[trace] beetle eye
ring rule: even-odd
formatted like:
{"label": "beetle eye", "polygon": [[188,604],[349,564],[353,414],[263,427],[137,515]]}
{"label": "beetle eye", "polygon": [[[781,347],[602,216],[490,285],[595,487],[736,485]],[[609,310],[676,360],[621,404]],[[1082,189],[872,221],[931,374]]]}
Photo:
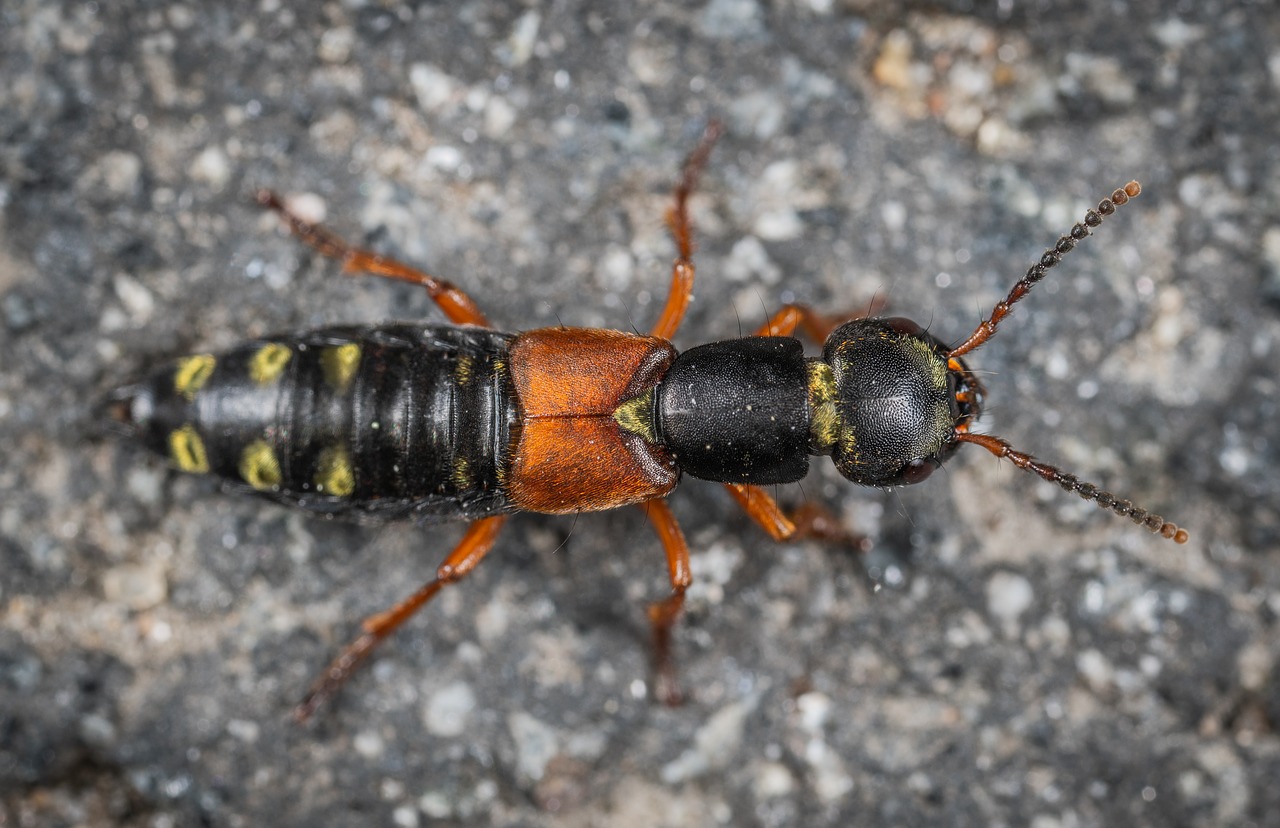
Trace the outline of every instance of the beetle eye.
{"label": "beetle eye", "polygon": [[885,325],[896,332],[913,337],[919,337],[924,333],[924,329],[918,324],[912,320],[902,317],[890,317],[882,320]]}
{"label": "beetle eye", "polygon": [[932,474],[937,465],[930,458],[923,458],[914,460],[905,465],[900,474],[900,479],[903,484],[910,485],[922,482]]}

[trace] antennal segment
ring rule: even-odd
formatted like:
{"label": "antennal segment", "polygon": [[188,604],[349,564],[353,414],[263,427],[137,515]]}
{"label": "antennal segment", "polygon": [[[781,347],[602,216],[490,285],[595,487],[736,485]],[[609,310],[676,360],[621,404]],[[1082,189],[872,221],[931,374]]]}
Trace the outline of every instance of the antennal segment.
{"label": "antennal segment", "polygon": [[949,352],[948,357],[954,359],[975,350],[994,336],[999,323],[1010,313],[1012,305],[1021,299],[1045,276],[1048,269],[1059,263],[1064,255],[1072,250],[1077,243],[1090,235],[1090,229],[1100,225],[1104,217],[1111,215],[1116,209],[1141,193],[1141,185],[1136,181],[1130,181],[1124,188],[1115,190],[1109,199],[1103,199],[1095,210],[1088,210],[1083,222],[1075,224],[1069,234],[1061,236],[1057,241],[1010,291],[1006,298],[995,306],[989,319],[982,321],[975,331],[960,345]]}
{"label": "antennal segment", "polygon": [[1028,454],[1015,450],[1006,440],[990,435],[958,432],[954,435],[958,441],[979,445],[998,457],[1009,459],[1018,468],[1036,473],[1045,480],[1059,485],[1104,509],[1108,509],[1164,537],[1180,544],[1186,543],[1189,537],[1188,532],[1150,512],[1078,478],[1053,466],[1040,462]]}

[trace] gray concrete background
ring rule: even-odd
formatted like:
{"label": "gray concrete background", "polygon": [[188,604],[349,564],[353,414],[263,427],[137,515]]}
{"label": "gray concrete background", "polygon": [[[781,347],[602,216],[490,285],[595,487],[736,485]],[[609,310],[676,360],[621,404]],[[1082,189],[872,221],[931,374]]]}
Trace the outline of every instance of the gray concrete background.
{"label": "gray concrete background", "polygon": [[[1277,151],[1280,19],[1267,4],[1130,2],[940,3],[714,0],[708,3],[57,3],[17,0],[0,11],[0,825],[315,825],[1274,825],[1280,817],[1280,638],[1280,458],[1275,360],[1280,341],[1280,170]],[[444,595],[389,644],[311,727],[292,725],[287,711],[359,621],[422,583],[460,534],[458,526],[368,529],[311,520],[180,475],[96,432],[88,408],[96,394],[170,357],[264,333],[336,322],[440,318],[423,294],[402,286],[342,279],[251,205],[256,186],[287,190],[345,234],[461,282],[505,328],[565,324],[647,329],[665,294],[672,252],[661,218],[680,160],[713,114],[728,124],[697,199],[699,283],[679,347],[749,331],[785,300],[856,310],[877,295],[948,340],[963,337],[1041,251],[1111,188],[1138,177],[1146,191],[1051,275],[972,361],[990,384],[987,429],[1186,525],[1193,540],[1177,548],[971,449],[923,486],[901,491],[854,490],[827,468],[779,496],[823,501],[876,540],[873,562],[902,583],[873,593],[858,561],[811,543],[774,546],[712,485],[688,480],[671,500],[693,547],[697,581],[677,643],[690,703],[670,710],[647,699],[646,602],[665,591],[660,548],[638,510],[568,519],[518,517],[475,577]]]}

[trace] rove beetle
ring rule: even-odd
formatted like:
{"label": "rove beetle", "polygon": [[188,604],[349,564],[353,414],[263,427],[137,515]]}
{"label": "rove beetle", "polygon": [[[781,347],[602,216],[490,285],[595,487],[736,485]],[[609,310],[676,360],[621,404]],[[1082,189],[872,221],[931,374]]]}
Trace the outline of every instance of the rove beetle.
{"label": "rove beetle", "polygon": [[[964,341],[951,347],[906,318],[858,318],[836,325],[803,306],[785,305],[754,336],[705,344],[679,354],[670,343],[690,301],[694,272],[688,201],[722,128],[713,121],[685,164],[665,220],[679,250],[666,303],[649,335],[558,326],[512,334],[495,331],[474,302],[457,286],[387,257],[349,246],[330,231],[294,215],[274,192],[261,191],[256,200],[282,217],[294,235],[353,274],[364,273],[421,285],[454,325],[402,323],[324,328],[248,342],[226,353],[190,355],[109,396],[105,404],[115,425],[186,472],[213,474],[233,488],[326,516],[427,521],[467,520],[471,525],[428,583],[402,602],[363,621],[362,632],[326,669],[293,712],[303,721],[334,693],[377,645],[445,587],[467,576],[492,548],[510,512],[573,514],[640,504],[665,549],[672,592],[648,608],[655,644],[655,695],[669,703],[679,701],[669,642],[691,580],[688,545],[665,499],[683,474],[722,483],[750,517],[777,541],[811,537],[866,551],[870,541],[842,528],[829,512],[811,503],[786,513],[762,486],[801,481],[812,455],[830,455],[841,475],[862,486],[887,487],[922,482],[963,443],[970,443],[1181,544],[1188,533],[1162,518],[1015,449],[1001,438],[970,431],[981,411],[985,390],[962,358],[988,341],[1015,304],[1106,217],[1141,191],[1136,181],[1115,192],[1054,244]],[[824,344],[821,358],[805,358],[796,328]]]}

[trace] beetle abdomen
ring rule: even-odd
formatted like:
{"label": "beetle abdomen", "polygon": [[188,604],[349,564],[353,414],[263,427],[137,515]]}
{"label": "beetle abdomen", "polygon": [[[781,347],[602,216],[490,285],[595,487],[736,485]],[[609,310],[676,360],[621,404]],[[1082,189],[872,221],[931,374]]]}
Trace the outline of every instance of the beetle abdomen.
{"label": "beetle abdomen", "polygon": [[479,328],[395,324],[372,327],[337,327],[249,342],[225,353],[188,355],[140,384],[118,391],[112,403],[115,414],[145,444],[184,471],[213,474],[238,487],[246,487],[271,499],[315,511],[356,517],[466,519],[511,510],[500,481],[516,411],[505,361],[510,336]]}

